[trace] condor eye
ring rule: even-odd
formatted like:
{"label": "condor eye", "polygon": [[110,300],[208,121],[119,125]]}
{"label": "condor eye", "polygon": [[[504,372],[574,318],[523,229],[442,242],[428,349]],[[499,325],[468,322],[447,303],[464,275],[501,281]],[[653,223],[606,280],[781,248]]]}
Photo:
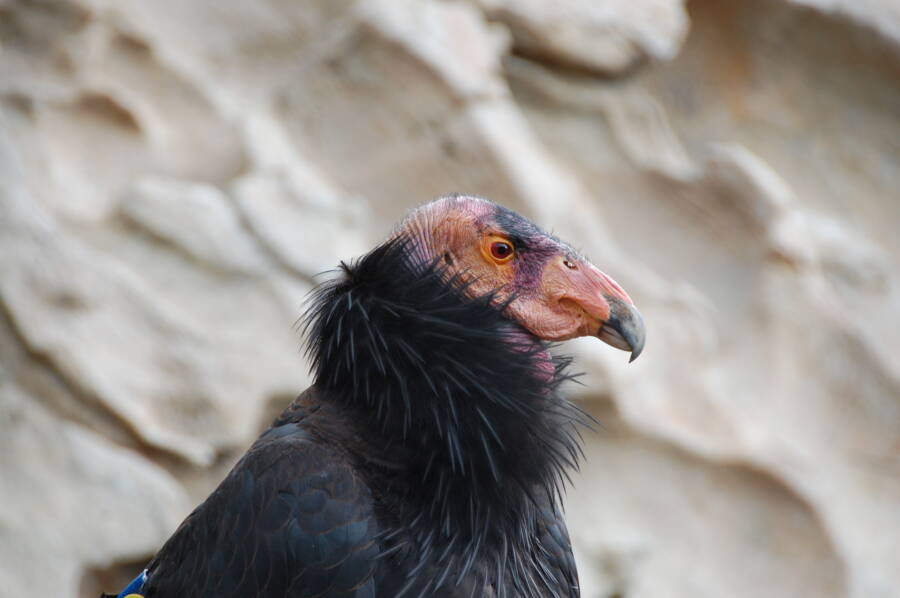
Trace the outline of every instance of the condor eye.
{"label": "condor eye", "polygon": [[505,241],[494,241],[490,246],[490,252],[492,257],[499,262],[505,262],[512,258],[515,252],[513,245]]}

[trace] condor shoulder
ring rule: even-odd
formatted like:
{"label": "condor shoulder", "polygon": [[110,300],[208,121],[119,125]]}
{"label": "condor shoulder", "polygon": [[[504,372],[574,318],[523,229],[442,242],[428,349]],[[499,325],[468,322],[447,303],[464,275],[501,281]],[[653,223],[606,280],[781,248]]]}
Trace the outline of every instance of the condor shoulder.
{"label": "condor shoulder", "polygon": [[182,525],[150,564],[147,598],[185,596],[307,598],[318,596],[357,598],[374,596],[377,528],[370,492],[353,467],[339,451],[315,441],[298,423],[288,423],[272,428],[258,440],[217,489]]}

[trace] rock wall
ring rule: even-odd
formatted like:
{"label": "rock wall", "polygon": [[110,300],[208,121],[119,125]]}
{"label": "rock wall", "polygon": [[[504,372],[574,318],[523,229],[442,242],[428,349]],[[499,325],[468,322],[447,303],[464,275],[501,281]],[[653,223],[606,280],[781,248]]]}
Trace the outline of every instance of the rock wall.
{"label": "rock wall", "polygon": [[316,273],[371,247],[410,206],[451,191],[473,192],[503,202],[581,244],[599,266],[624,284],[645,315],[650,336],[643,358],[627,367],[625,356],[593,341],[571,343],[588,376],[572,393],[604,423],[586,438],[588,458],[570,493],[568,512],[586,597],[900,597],[900,272],[900,10],[892,0],[733,0],[529,1],[347,0],[241,2],[236,0],[4,0],[0,8],[0,595],[93,596],[128,579],[212,487],[276,411],[309,383],[294,324]]}

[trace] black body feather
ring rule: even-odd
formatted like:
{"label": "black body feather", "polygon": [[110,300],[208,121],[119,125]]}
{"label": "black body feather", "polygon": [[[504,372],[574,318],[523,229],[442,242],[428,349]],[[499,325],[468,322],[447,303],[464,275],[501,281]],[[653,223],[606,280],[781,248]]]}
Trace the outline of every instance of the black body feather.
{"label": "black body feather", "polygon": [[147,597],[477,596],[578,597],[577,574],[558,503],[567,468],[576,466],[580,450],[577,440],[581,413],[558,395],[559,384],[568,378],[566,358],[551,358],[547,347],[505,316],[493,297],[469,298],[462,277],[449,275],[441,261],[421,265],[410,258],[409,244],[401,237],[386,243],[352,265],[342,265],[342,276],[318,289],[305,321],[316,382],[279,417],[204,504],[185,521],[148,567]]}

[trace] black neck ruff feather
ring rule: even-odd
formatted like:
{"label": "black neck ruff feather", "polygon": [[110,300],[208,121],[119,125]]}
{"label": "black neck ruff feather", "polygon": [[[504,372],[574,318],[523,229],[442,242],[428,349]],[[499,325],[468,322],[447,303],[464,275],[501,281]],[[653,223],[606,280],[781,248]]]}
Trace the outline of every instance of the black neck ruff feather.
{"label": "black neck ruff feather", "polygon": [[585,422],[585,415],[557,393],[560,383],[573,377],[567,373],[568,357],[550,357],[549,346],[506,317],[495,296],[468,298],[462,275],[452,275],[440,260],[422,264],[413,259],[413,242],[401,236],[385,243],[351,265],[341,263],[342,276],[318,288],[304,320],[317,388],[355,422],[368,452],[389,456],[390,463],[365,459],[364,475],[376,476],[392,495],[382,498],[394,532],[383,538],[389,558],[403,563],[408,572],[396,595],[430,595],[474,577],[474,596],[491,585],[496,595],[537,596],[555,595],[558,590],[546,563],[537,528],[548,515],[557,515],[568,468],[576,468],[580,453],[578,425]]}

